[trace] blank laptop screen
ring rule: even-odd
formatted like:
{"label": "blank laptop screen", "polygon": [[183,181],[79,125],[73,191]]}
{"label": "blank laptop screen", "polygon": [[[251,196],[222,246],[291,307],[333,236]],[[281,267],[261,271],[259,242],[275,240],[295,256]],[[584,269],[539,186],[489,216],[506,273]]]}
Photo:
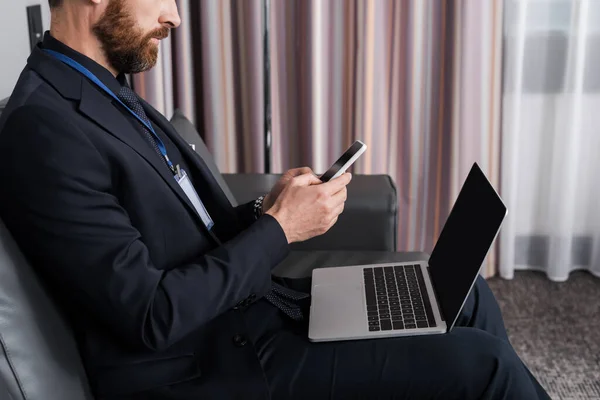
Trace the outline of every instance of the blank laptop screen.
{"label": "blank laptop screen", "polygon": [[506,208],[490,183],[476,163],[472,168],[466,180],[446,222],[429,260],[430,273],[437,296],[442,309],[442,314],[447,324],[449,330],[453,325],[463,305],[467,295],[494,240],[499,230],[506,213]]}

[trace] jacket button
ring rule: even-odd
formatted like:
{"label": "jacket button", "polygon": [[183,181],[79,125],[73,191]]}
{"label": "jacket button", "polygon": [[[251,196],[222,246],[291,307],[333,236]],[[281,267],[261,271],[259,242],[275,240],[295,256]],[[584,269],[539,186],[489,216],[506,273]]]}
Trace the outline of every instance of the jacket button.
{"label": "jacket button", "polygon": [[240,334],[237,334],[233,336],[233,342],[236,347],[242,347],[247,344],[247,340],[244,336]]}
{"label": "jacket button", "polygon": [[244,309],[247,305],[247,299],[245,299],[237,303],[233,309],[236,310]]}

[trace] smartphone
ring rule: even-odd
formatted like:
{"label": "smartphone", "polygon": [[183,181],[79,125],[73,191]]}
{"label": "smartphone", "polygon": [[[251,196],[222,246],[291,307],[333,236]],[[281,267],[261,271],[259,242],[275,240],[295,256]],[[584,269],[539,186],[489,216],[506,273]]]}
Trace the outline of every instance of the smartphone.
{"label": "smartphone", "polygon": [[346,151],[319,179],[323,182],[327,182],[338,177],[344,173],[365,151],[368,147],[362,142],[357,139]]}

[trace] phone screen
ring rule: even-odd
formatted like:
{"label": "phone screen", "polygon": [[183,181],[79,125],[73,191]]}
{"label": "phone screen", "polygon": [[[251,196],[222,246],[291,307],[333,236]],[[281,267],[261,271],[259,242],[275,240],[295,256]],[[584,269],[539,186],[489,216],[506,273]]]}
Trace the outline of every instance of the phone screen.
{"label": "phone screen", "polygon": [[355,142],[336,162],[332,165],[328,171],[323,174],[320,178],[321,182],[326,182],[332,179],[339,170],[360,150],[363,146],[363,144],[359,142]]}

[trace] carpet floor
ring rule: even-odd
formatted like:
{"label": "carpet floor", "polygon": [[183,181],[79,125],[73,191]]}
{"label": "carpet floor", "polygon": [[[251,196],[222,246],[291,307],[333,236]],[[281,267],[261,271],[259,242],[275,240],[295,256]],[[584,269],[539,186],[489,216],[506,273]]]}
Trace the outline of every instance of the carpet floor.
{"label": "carpet floor", "polygon": [[487,281],[495,294],[502,310],[509,337],[516,351],[554,400],[581,400],[600,399],[600,279],[586,272],[573,272],[567,282],[557,283],[549,281],[543,273],[528,271],[518,271],[513,280],[504,280],[500,278],[493,278]]}

